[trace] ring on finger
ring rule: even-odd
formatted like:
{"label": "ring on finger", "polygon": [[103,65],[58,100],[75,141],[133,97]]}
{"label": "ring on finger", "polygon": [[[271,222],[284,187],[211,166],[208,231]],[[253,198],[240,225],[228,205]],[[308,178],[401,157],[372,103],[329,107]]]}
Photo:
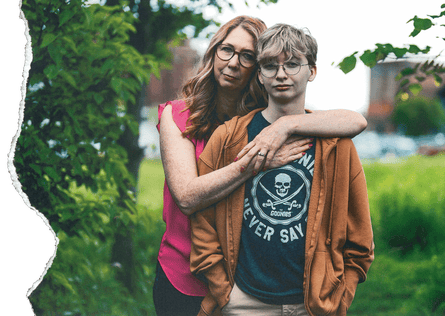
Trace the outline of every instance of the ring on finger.
{"label": "ring on finger", "polygon": [[258,152],[258,155],[264,157],[266,155],[260,152]]}

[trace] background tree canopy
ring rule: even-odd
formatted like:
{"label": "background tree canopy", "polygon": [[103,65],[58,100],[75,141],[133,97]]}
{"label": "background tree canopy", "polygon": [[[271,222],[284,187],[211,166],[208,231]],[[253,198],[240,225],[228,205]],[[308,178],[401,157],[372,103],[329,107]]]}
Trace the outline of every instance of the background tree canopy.
{"label": "background tree canopy", "polygon": [[[445,65],[437,60],[439,56],[427,59],[424,63],[418,65],[413,68],[410,67],[403,70],[396,79],[400,81],[400,90],[397,96],[398,97],[405,93],[410,93],[416,97],[422,89],[420,83],[424,80],[426,76],[433,76],[436,85],[439,86],[443,84],[443,79],[440,75],[445,73]],[[383,61],[389,57],[402,58],[406,58],[410,55],[427,54],[431,51],[431,47],[420,48],[415,45],[407,45],[403,47],[397,47],[389,43],[383,44],[377,43],[376,48],[362,52],[359,58],[364,65],[370,68],[374,67],[379,61]],[[409,36],[415,37],[422,32],[429,32],[435,29],[445,27],[444,19],[445,15],[445,3],[444,3],[437,14],[429,15],[425,18],[420,18],[415,16],[406,23],[413,23],[413,30]],[[357,59],[356,55],[360,53],[357,51],[352,54],[344,58],[337,66],[346,74],[353,70],[356,67]],[[444,34],[443,30],[438,34]],[[445,37],[441,36],[445,42]],[[413,78],[410,82],[409,78]]]}

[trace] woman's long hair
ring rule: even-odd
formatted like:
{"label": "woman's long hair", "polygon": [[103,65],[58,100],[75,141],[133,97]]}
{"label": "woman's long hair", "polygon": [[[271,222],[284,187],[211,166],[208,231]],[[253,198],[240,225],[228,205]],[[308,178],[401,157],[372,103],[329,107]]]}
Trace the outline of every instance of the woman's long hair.
{"label": "woman's long hair", "polygon": [[[190,115],[186,129],[182,135],[196,139],[208,139],[218,125],[218,121],[214,99],[215,99],[217,88],[213,73],[214,67],[215,50],[220,43],[225,39],[232,30],[240,26],[250,34],[254,40],[255,46],[261,33],[265,31],[267,27],[263,21],[259,19],[246,16],[240,16],[233,19],[221,27],[212,38],[208,48],[205,53],[200,67],[196,75],[186,82],[182,90],[183,97],[186,103],[186,108],[190,110]],[[257,75],[257,71],[253,71],[250,79],[250,83],[244,88],[242,95],[237,105],[237,115],[244,115],[258,107],[265,107],[267,104],[267,95],[259,82]]]}

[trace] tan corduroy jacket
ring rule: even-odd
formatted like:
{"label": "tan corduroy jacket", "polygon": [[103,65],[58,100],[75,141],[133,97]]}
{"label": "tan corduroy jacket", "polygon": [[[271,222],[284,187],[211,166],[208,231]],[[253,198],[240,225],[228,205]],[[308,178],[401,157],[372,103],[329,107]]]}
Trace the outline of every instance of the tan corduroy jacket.
{"label": "tan corduroy jacket", "polygon": [[[315,165],[308,214],[305,249],[304,292],[305,307],[310,315],[345,315],[352,302],[358,283],[363,282],[374,257],[374,245],[365,177],[358,155],[350,138],[334,138],[326,139],[316,138]],[[218,314],[220,309],[227,304],[233,286],[239,251],[243,216],[244,184],[226,198],[206,209],[191,216],[192,235],[191,270],[197,277],[205,277],[210,291],[203,301],[200,315]],[[198,161],[199,174],[203,175],[230,164],[248,141],[247,126],[259,109],[243,117],[236,117],[222,125],[216,130],[207,144]]]}

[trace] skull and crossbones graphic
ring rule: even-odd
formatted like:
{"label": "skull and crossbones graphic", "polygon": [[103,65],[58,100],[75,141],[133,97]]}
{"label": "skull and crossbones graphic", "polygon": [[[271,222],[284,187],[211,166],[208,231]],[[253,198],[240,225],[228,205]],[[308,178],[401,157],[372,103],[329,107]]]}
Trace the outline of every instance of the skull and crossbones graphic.
{"label": "skull and crossbones graphic", "polygon": [[270,206],[274,210],[276,209],[276,205],[282,204],[288,206],[288,210],[290,210],[294,207],[298,206],[297,200],[292,200],[302,189],[304,187],[304,183],[292,194],[285,198],[284,197],[288,195],[291,184],[291,178],[288,174],[284,173],[279,173],[275,178],[275,190],[278,196],[269,191],[262,183],[258,183],[262,188],[274,201],[267,199],[266,203],[261,204],[264,207]]}

